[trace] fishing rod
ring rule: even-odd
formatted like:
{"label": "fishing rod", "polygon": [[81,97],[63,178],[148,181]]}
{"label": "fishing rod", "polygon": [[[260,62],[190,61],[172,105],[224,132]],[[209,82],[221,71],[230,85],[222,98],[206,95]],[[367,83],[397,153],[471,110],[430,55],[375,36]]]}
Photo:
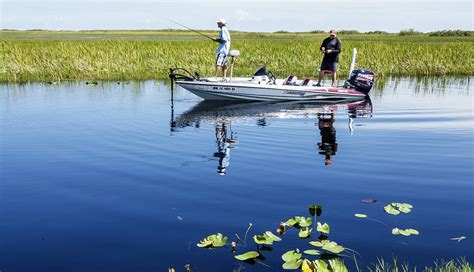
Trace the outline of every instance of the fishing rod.
{"label": "fishing rod", "polygon": [[186,26],[170,19],[167,18],[165,19],[180,26],[185,28],[198,34],[214,41],[214,38],[211,37],[200,32]]}

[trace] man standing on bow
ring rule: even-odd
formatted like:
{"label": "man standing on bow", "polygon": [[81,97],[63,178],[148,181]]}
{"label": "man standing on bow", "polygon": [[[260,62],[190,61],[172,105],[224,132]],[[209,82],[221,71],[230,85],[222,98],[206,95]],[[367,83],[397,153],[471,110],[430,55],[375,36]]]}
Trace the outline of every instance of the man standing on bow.
{"label": "man standing on bow", "polygon": [[320,47],[320,51],[324,54],[323,60],[321,64],[317,86],[321,86],[321,82],[323,78],[326,74],[332,74],[332,86],[334,86],[337,78],[336,75],[338,64],[338,56],[341,50],[342,46],[341,41],[337,37],[337,32],[335,29],[331,29],[329,33],[331,35],[323,41]]}
{"label": "man standing on bow", "polygon": [[227,64],[227,55],[229,54],[231,41],[230,35],[228,30],[226,27],[226,19],[218,19],[217,24],[220,30],[219,38],[215,38],[212,40],[219,43],[218,50],[217,48],[216,52],[217,57],[216,62],[215,77],[217,78],[219,70],[223,71],[222,72],[224,82],[226,80]]}

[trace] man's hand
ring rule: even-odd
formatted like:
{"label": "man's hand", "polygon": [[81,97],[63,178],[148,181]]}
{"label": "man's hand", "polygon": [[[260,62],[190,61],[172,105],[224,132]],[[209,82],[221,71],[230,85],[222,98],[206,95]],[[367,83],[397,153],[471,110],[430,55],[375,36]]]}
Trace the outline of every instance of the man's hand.
{"label": "man's hand", "polygon": [[334,50],[329,49],[327,50],[326,51],[327,54],[332,52]]}
{"label": "man's hand", "polygon": [[218,42],[218,39],[216,38],[212,38],[212,41],[217,42]]}
{"label": "man's hand", "polygon": [[325,47],[321,47],[321,52],[324,53],[325,53]]}

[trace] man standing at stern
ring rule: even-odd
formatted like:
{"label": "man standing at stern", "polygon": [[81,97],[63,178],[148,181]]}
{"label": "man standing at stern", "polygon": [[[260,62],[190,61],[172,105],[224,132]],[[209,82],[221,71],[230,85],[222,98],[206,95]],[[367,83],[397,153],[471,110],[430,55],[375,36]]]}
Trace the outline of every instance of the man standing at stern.
{"label": "man standing at stern", "polygon": [[331,35],[323,41],[321,45],[320,50],[324,55],[323,60],[321,64],[317,86],[321,86],[321,82],[323,78],[326,74],[332,74],[332,86],[334,86],[337,78],[336,75],[338,64],[338,56],[341,50],[342,46],[341,41],[336,37],[338,32],[334,29],[331,29],[329,33]]}
{"label": "man standing at stern", "polygon": [[215,38],[212,40],[219,43],[218,50],[217,48],[216,52],[217,57],[216,62],[215,77],[217,78],[219,70],[223,71],[222,72],[224,82],[226,80],[227,64],[227,56],[229,53],[231,40],[229,32],[226,27],[226,23],[225,19],[218,19],[217,24],[220,30],[219,38]]}

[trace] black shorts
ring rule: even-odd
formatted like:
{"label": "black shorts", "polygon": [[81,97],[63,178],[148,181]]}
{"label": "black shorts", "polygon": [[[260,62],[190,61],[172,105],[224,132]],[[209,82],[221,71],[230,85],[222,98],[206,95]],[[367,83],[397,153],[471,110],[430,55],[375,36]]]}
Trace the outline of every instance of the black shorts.
{"label": "black shorts", "polygon": [[323,71],[323,70],[335,72],[337,71],[338,63],[336,62],[325,62],[323,61],[321,65],[320,70]]}

